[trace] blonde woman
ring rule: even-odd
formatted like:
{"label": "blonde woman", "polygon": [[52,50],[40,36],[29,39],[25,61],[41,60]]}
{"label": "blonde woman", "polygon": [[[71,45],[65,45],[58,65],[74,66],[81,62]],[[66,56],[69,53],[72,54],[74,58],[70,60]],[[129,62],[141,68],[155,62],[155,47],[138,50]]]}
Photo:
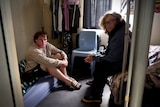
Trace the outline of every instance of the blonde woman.
{"label": "blonde woman", "polygon": [[125,27],[125,22],[122,18],[122,16],[118,13],[109,11],[102,16],[99,21],[99,26],[109,35],[109,39],[107,47],[105,52],[103,55],[97,56],[92,54],[85,58],[85,62],[87,63],[91,63],[94,59],[96,61],[93,81],[89,82],[89,83],[91,86],[91,91],[90,95],[85,96],[82,100],[83,102],[88,103],[101,103],[102,101],[102,97],[104,86],[105,86],[107,77],[111,76],[122,71],[123,53],[124,49],[124,45]]}

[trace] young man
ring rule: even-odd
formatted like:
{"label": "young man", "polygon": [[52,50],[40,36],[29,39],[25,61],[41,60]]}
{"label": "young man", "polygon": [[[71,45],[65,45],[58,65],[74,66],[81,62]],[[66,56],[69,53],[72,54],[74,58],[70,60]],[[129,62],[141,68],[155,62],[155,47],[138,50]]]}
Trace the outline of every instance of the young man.
{"label": "young man", "polygon": [[26,67],[25,71],[27,72],[31,72],[35,69],[38,69],[38,72],[47,72],[51,75],[64,82],[66,85],[71,87],[71,88],[76,90],[81,88],[81,84],[76,81],[76,80],[71,77],[68,76],[66,68],[68,65],[67,55],[66,55],[64,51],[59,49],[53,45],[48,42],[48,36],[46,32],[44,31],[39,31],[35,33],[34,38],[34,42],[28,50],[26,57],[27,66]]}

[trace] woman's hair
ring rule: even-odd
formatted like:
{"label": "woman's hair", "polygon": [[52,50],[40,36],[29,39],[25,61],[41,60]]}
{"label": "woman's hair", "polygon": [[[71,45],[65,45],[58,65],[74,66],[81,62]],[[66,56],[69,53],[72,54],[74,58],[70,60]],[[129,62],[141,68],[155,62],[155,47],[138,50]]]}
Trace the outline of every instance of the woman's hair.
{"label": "woman's hair", "polygon": [[45,37],[46,35],[48,40],[48,34],[44,31],[39,31],[35,33],[34,36],[34,42],[36,42],[36,41],[39,37],[40,36]]}
{"label": "woman's hair", "polygon": [[99,22],[99,27],[104,30],[105,30],[105,33],[107,33],[105,25],[105,21],[106,17],[108,17],[110,15],[114,16],[116,19],[117,23],[121,22],[123,20],[122,17],[119,13],[111,11],[106,12],[103,16],[100,17]]}

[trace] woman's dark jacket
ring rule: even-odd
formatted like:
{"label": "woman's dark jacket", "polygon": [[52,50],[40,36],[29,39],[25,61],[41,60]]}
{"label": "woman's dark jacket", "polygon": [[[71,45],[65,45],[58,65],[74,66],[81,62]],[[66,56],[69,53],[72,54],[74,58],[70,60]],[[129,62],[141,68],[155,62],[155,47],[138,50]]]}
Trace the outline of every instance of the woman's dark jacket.
{"label": "woman's dark jacket", "polygon": [[[99,56],[95,57],[96,62],[106,61],[108,64],[108,62],[112,64],[113,66],[113,68],[121,69],[122,68],[123,58],[124,46],[125,30],[125,21],[123,20],[122,22],[118,23],[116,27],[112,31],[108,33],[109,37],[108,44],[105,52],[103,56]],[[130,58],[128,57],[129,53],[129,52],[127,54],[127,58]],[[131,38],[131,31],[129,34]],[[130,44],[129,47],[130,49]],[[128,52],[129,50],[130,50],[129,48]],[[127,60],[128,62],[128,59]]]}

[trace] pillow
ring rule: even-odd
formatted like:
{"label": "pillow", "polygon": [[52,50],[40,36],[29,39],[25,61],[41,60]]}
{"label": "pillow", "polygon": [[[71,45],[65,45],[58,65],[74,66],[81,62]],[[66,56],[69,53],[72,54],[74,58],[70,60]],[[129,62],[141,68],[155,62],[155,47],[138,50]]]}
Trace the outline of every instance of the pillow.
{"label": "pillow", "polygon": [[19,66],[20,78],[21,82],[22,94],[24,95],[29,87],[30,87],[34,84],[36,84],[34,83],[38,80],[39,76],[38,78],[33,72],[29,73],[25,72],[26,62],[24,59],[19,62]]}

